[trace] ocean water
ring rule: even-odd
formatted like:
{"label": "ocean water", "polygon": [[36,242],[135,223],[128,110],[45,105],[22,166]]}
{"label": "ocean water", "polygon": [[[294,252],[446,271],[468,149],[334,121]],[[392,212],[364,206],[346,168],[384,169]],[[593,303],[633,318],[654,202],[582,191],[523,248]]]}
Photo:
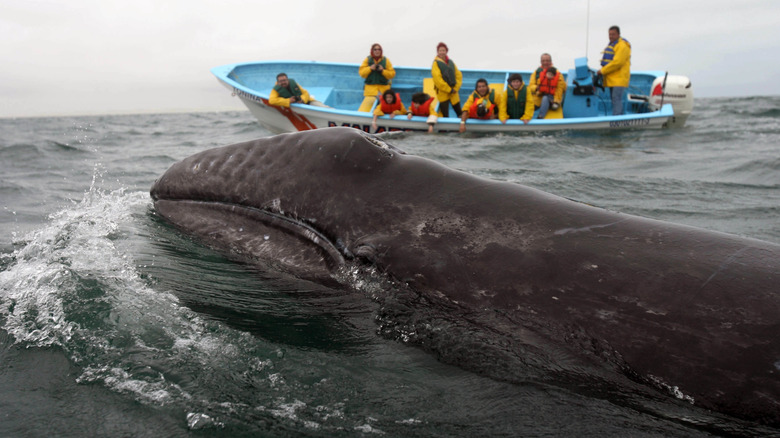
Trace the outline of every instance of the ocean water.
{"label": "ocean water", "polygon": [[[611,395],[575,390],[528,377],[512,384],[452,362],[477,360],[492,348],[487,341],[458,343],[460,334],[446,324],[436,327],[449,350],[421,349],[394,327],[410,323],[391,307],[385,280],[365,271],[351,278],[357,292],[331,288],[233,262],[177,231],[154,214],[148,191],[153,182],[174,162],[205,149],[270,135],[246,112],[0,119],[0,410],[0,436],[206,437],[263,436],[597,436],[672,437],[780,435],[780,430],[708,412],[669,396]],[[401,149],[480,176],[523,184],[608,209],[780,243],[780,97],[699,100],[686,128],[679,130],[530,134],[526,135],[388,134],[386,140]]]}

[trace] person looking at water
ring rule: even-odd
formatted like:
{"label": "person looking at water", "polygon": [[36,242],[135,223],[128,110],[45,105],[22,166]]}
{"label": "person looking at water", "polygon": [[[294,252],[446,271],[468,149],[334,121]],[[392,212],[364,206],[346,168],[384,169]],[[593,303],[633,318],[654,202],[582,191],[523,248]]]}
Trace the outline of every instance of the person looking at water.
{"label": "person looking at water", "polygon": [[407,110],[401,100],[400,95],[391,89],[387,89],[380,97],[380,100],[373,113],[372,127],[375,132],[377,129],[377,118],[384,115],[388,115],[391,119],[398,115],[406,114]]}
{"label": "person looking at water", "polygon": [[438,108],[439,104],[435,97],[431,97],[426,93],[416,93],[412,96],[412,100],[406,117],[411,120],[413,116],[427,117],[428,131],[429,133],[433,132],[433,128],[437,121]]}
{"label": "person looking at water", "polygon": [[359,75],[365,79],[364,92],[364,98],[358,110],[362,112],[370,112],[376,100],[376,97],[390,88],[392,80],[395,77],[396,73],[389,59],[383,55],[383,50],[380,44],[375,43],[371,47],[369,56],[366,57],[359,68]]}
{"label": "person looking at water", "polygon": [[532,119],[534,110],[533,97],[529,88],[525,86],[521,75],[517,73],[512,73],[509,77],[507,83],[507,87],[501,95],[498,102],[499,112],[499,119],[503,125],[510,119],[521,119],[526,125]]}
{"label": "person looking at water", "polygon": [[608,31],[609,43],[603,52],[601,63],[602,68],[598,70],[597,74],[603,76],[603,83],[604,87],[610,88],[613,111],[613,115],[621,115],[624,113],[623,102],[624,93],[630,82],[630,68],[631,46],[629,42],[620,36],[620,28],[617,26],[611,26]]}
{"label": "person looking at water", "polygon": [[[533,72],[529,81],[529,89],[533,96],[533,100],[535,109],[541,109],[543,97],[545,93],[539,93],[539,83],[546,78],[548,69],[554,68],[552,59],[550,53],[543,53],[540,58],[540,67]],[[555,88],[550,106],[553,110],[557,110],[563,102],[563,98],[567,87],[566,82],[561,75],[559,79],[555,84]],[[551,113],[547,110],[543,118],[561,118],[562,114],[558,112]]]}
{"label": "person looking at water", "polygon": [[443,117],[449,117],[449,104],[451,104],[457,117],[461,117],[461,113],[460,98],[458,92],[462,84],[462,74],[455,64],[453,60],[448,57],[448,48],[445,43],[440,42],[437,47],[437,55],[433,62],[431,72],[437,99],[440,103],[439,110]]}
{"label": "person looking at water", "polygon": [[271,105],[289,108],[291,103],[311,104],[318,106],[326,106],[323,104],[313,99],[305,89],[299,85],[294,79],[288,78],[287,73],[279,73],[276,78],[277,81],[270,94],[269,101]]}
{"label": "person looking at water", "polygon": [[459,131],[461,133],[466,131],[466,120],[469,118],[487,120],[496,118],[496,91],[490,88],[486,79],[481,78],[476,81],[475,90],[471,94],[463,107]]}

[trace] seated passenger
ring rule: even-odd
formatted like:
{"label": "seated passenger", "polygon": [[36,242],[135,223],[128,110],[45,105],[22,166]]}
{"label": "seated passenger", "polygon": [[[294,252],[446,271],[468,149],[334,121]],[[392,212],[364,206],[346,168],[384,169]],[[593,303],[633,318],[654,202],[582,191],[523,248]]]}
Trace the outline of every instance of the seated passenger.
{"label": "seated passenger", "polygon": [[377,118],[387,114],[392,119],[396,115],[406,114],[407,110],[401,100],[400,95],[391,89],[388,89],[380,96],[379,101],[373,113],[372,127],[375,132],[377,128]]}
{"label": "seated passenger", "polygon": [[412,97],[412,102],[406,117],[410,120],[414,116],[427,117],[428,133],[433,132],[433,128],[437,121],[438,102],[435,97],[431,97],[426,93],[415,93]]}
{"label": "seated passenger", "polygon": [[517,73],[512,73],[508,79],[508,86],[502,94],[499,100],[499,118],[502,124],[505,124],[508,119],[521,119],[526,125],[532,119],[534,110],[533,97],[529,88],[525,86],[521,75]]}
{"label": "seated passenger", "polygon": [[560,73],[555,67],[548,67],[540,76],[536,92],[541,101],[538,114],[536,119],[544,119],[547,115],[549,109],[556,110],[560,108],[562,96],[558,96],[557,92],[560,88],[559,84],[564,84],[563,88],[565,91],[565,81]]}
{"label": "seated passenger", "polygon": [[[540,81],[546,74],[546,70],[553,67],[551,55],[547,53],[543,53],[540,60],[541,64],[539,68],[532,74],[528,86],[534,98],[534,104],[536,109],[540,108],[542,101],[542,96],[538,94],[538,86]],[[557,84],[553,101],[558,103],[559,107],[562,103],[567,86],[565,80],[560,80]],[[562,111],[557,111],[549,112],[546,115],[547,118],[562,118]]]}
{"label": "seated passenger", "polygon": [[476,81],[475,91],[471,93],[463,107],[459,132],[466,132],[466,120],[470,118],[486,120],[496,118],[496,100],[495,90],[490,89],[489,85],[485,79],[481,78]]}
{"label": "seated passenger", "polygon": [[309,104],[317,106],[325,106],[324,104],[311,98],[307,90],[297,84],[296,80],[288,78],[285,73],[280,73],[276,77],[277,81],[270,94],[269,101],[271,105],[289,108],[291,103]]}
{"label": "seated passenger", "polygon": [[383,51],[382,46],[376,43],[371,46],[370,54],[363,61],[359,69],[359,75],[365,79],[364,92],[364,99],[358,110],[362,112],[369,112],[374,104],[377,95],[383,93],[391,87],[391,81],[395,77],[396,73],[391,63],[387,57],[383,56]]}

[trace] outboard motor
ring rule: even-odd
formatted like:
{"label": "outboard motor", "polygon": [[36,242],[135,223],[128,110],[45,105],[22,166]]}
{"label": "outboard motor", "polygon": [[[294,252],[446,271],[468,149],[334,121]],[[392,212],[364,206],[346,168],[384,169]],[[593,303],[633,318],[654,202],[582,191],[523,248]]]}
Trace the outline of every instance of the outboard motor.
{"label": "outboard motor", "polygon": [[651,95],[649,100],[650,110],[656,110],[665,104],[672,104],[674,112],[674,116],[668,123],[668,127],[682,127],[691,113],[693,106],[693,97],[692,84],[689,78],[685,76],[666,75],[655,79],[651,87]]}

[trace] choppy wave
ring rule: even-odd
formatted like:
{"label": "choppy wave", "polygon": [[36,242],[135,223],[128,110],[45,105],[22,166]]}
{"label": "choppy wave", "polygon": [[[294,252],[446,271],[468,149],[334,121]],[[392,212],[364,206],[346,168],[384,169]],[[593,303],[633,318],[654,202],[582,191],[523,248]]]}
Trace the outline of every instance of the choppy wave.
{"label": "choppy wave", "polygon": [[1,305],[0,310],[3,328],[23,347],[61,348],[84,372],[75,380],[81,384],[100,382],[115,391],[129,394],[141,402],[156,405],[178,404],[211,412],[212,417],[234,410],[222,400],[208,400],[193,392],[208,382],[208,376],[189,377],[183,367],[189,370],[230,370],[234,373],[252,374],[257,386],[273,385],[273,371],[272,359],[279,354],[274,347],[269,351],[259,351],[249,334],[224,329],[218,324],[208,321],[181,304],[173,293],[155,289],[137,268],[127,245],[132,245],[130,233],[134,213],[148,209],[149,201],[147,193],[101,192],[93,188],[79,204],[51,215],[49,225],[24,237],[19,249],[7,257],[11,260],[0,274]]}

